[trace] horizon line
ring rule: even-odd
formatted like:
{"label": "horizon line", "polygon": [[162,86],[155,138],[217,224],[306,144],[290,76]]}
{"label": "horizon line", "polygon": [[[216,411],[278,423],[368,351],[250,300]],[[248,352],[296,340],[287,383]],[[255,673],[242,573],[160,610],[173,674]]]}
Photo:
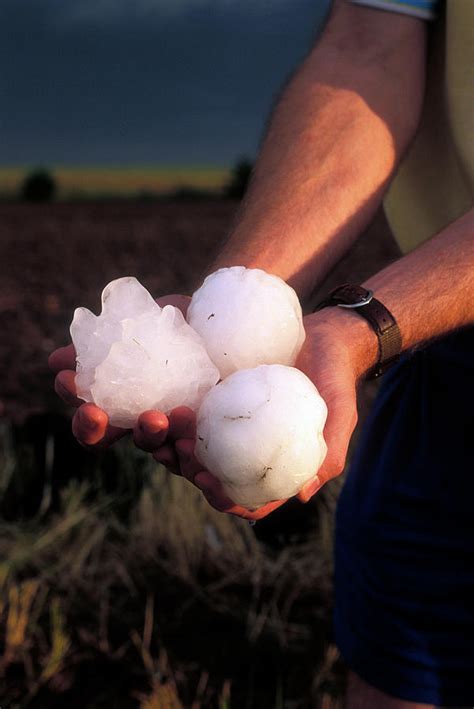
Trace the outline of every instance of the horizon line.
{"label": "horizon line", "polygon": [[225,170],[232,169],[233,165],[226,164],[206,163],[192,163],[188,164],[170,163],[143,164],[137,163],[110,164],[104,163],[44,163],[40,162],[36,163],[21,163],[0,165],[0,171],[13,170],[35,170],[35,169],[56,170],[138,170],[142,171],[171,170],[175,171],[180,170]]}

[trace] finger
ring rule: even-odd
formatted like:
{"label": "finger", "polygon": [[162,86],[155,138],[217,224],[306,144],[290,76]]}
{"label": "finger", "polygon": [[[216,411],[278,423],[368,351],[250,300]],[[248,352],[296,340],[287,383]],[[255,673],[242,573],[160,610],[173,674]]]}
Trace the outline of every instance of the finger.
{"label": "finger", "polygon": [[70,345],[56,349],[49,355],[48,362],[49,367],[55,374],[63,370],[74,370],[76,367],[76,354],[74,346],[71,343]]}
{"label": "finger", "polygon": [[[269,503],[261,507],[254,511],[244,510],[246,513],[244,518],[250,520],[257,521],[264,518],[287,502],[287,500],[277,500]],[[242,513],[238,516],[244,516]]]}
{"label": "finger", "polygon": [[234,515],[249,520],[257,521],[263,518],[285,503],[288,500],[279,500],[273,501],[255,510],[249,510],[241,506],[234,503],[225,493],[219,480],[210,473],[206,471],[202,471],[195,476],[194,483],[203,493],[210,505],[219,511]]}
{"label": "finger", "polygon": [[75,382],[76,372],[71,370],[62,370],[56,375],[54,385],[55,391],[64,402],[70,406],[77,407],[81,406],[84,402],[80,397],[78,399]]}
{"label": "finger", "polygon": [[301,502],[306,503],[319,491],[324,484],[320,478],[318,474],[314,478],[306,483],[297,495],[297,497]]}
{"label": "finger", "polygon": [[194,483],[203,493],[210,505],[219,511],[226,512],[238,508],[235,504],[224,492],[220,481],[207,471],[201,471],[194,476]]}
{"label": "finger", "polygon": [[91,403],[84,403],[77,409],[72,421],[72,429],[74,435],[81,444],[88,446],[93,446],[100,442],[105,436],[108,426],[108,416],[103,410]]}
{"label": "finger", "polygon": [[349,443],[357,421],[357,411],[354,399],[342,399],[335,405],[329,408],[328,418],[324,430],[324,436],[328,449],[327,454],[318,472],[318,477],[322,485],[323,484],[342,473],[345,465]]}
{"label": "finger", "polygon": [[188,439],[178,439],[175,443],[175,449],[179,462],[181,473],[185,478],[192,482],[193,482],[196,474],[202,470],[202,464],[197,459],[194,454],[194,447],[195,445],[194,440]]}
{"label": "finger", "polygon": [[186,318],[187,310],[191,301],[191,297],[180,294],[170,294],[156,299],[156,301],[160,307],[164,307],[167,305],[172,305],[178,308]]}
{"label": "finger", "polygon": [[182,406],[172,410],[169,415],[169,436],[172,440],[185,439],[190,439],[194,440],[196,436],[196,415],[194,411],[188,407]]}
{"label": "finger", "polygon": [[137,446],[143,450],[151,452],[159,448],[164,442],[167,436],[169,428],[169,422],[168,418],[163,412],[155,410],[151,410],[145,412],[140,415],[134,428],[133,435],[134,441]]}
{"label": "finger", "polygon": [[93,445],[95,450],[102,450],[107,448],[118,440],[130,433],[130,429],[126,429],[108,425],[102,439]]}
{"label": "finger", "polygon": [[157,462],[161,464],[171,472],[176,475],[181,475],[179,464],[178,457],[173,447],[168,444],[164,444],[159,448],[152,452],[153,457]]}
{"label": "finger", "polygon": [[327,446],[327,454],[316,475],[306,483],[296,496],[301,502],[306,503],[331,479],[343,472],[351,436],[357,421],[357,413],[352,399],[345,398],[330,407],[324,431],[324,436]]}

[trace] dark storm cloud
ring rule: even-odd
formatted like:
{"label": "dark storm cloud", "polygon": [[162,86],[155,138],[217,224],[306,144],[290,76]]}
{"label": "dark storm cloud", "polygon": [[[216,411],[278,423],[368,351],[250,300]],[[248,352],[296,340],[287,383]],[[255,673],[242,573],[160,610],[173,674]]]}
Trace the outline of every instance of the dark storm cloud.
{"label": "dark storm cloud", "polygon": [[324,0],[172,0],[3,0],[0,9],[0,38],[1,162],[5,164],[44,163],[106,164],[206,163],[227,164],[240,155],[254,151],[274,95],[299,58],[304,54],[328,2]]}

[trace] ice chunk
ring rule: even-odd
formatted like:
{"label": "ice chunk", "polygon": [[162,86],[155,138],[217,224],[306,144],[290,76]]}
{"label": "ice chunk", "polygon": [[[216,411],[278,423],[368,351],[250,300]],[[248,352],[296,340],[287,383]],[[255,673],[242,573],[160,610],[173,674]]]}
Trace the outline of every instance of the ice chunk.
{"label": "ice chunk", "polygon": [[315,476],[328,451],[322,434],[328,412],[326,404],[309,378],[296,368],[279,365],[263,365],[256,368],[236,372],[211,389],[204,399],[198,413],[195,453],[200,462],[221,481],[228,496],[236,503],[254,509],[272,500],[285,499],[296,494],[306,482]]}
{"label": "ice chunk", "polygon": [[187,314],[187,321],[203,338],[208,353],[224,378],[236,370],[274,363],[293,365],[305,339],[301,308],[296,292],[280,278],[260,270],[238,266],[219,270],[206,278],[203,284],[193,295]]}
{"label": "ice chunk", "polygon": [[107,411],[111,424],[122,427],[132,427],[141,412],[150,409],[158,409],[167,413],[176,406],[185,405],[197,410],[206,392],[219,380],[219,373],[209,358],[201,338],[186,322],[180,310],[172,306],[159,307],[147,290],[133,276],[112,281],[104,290],[102,296],[102,313],[97,317],[84,307],[76,309],[71,327],[71,334],[77,355],[76,385],[79,397],[96,404]]}
{"label": "ice chunk", "polygon": [[124,277],[110,282],[104,289],[101,296],[102,308],[102,314],[106,316],[108,320],[116,320],[120,321],[129,318],[134,318],[149,312],[156,312],[156,302],[149,292],[142,286],[136,278],[132,277]]}

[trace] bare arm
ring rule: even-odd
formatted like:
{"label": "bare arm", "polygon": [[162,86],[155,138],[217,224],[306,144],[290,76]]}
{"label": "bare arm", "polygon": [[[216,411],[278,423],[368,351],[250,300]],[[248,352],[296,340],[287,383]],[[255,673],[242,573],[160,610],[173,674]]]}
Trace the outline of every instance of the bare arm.
{"label": "bare arm", "polygon": [[[415,250],[368,279],[364,285],[374,291],[375,296],[385,304],[396,318],[402,334],[402,350],[413,349],[448,332],[474,324],[474,302],[472,296],[474,289],[474,208]],[[305,317],[305,325],[307,330],[329,326],[346,344],[356,379],[361,376],[377,362],[378,348],[376,336],[367,322],[356,313],[333,307]],[[314,348],[310,347],[302,355],[304,370],[311,370],[311,360],[314,356]]]}
{"label": "bare arm", "polygon": [[415,19],[350,5],[342,0],[335,4],[335,9],[321,38],[290,82],[274,112],[249,191],[229,240],[211,269],[238,264],[262,268],[287,280],[303,299],[331,268],[370,221],[393,173],[417,127],[424,91],[425,23]]}
{"label": "bare arm", "polygon": [[[401,327],[404,348],[411,348],[442,334],[474,323],[474,304],[471,297],[474,287],[474,209],[414,252],[396,262],[369,280],[366,285],[374,289],[376,296],[390,307]],[[342,472],[351,436],[357,421],[356,387],[359,379],[378,359],[377,338],[364,319],[355,313],[332,306],[304,318],[307,337],[296,365],[312,379],[328,406],[328,417],[324,431],[328,452],[323,464],[314,479],[305,485],[297,497],[306,502],[329,480]],[[182,470],[202,489],[210,503],[221,510],[249,518],[258,519],[273,511],[282,501],[272,503],[254,512],[250,512],[234,505],[223,493],[219,483],[206,471],[200,471],[192,457],[192,443],[187,450],[190,462],[181,463]]]}
{"label": "bare arm", "polygon": [[414,348],[419,344],[440,336],[450,331],[474,324],[474,302],[472,296],[474,289],[474,208],[458,219],[416,250],[399,260],[369,279],[367,283],[394,314],[400,326],[403,340],[403,349]]}
{"label": "bare arm", "polygon": [[[289,87],[277,109],[256,170],[254,182],[230,240],[215,266],[242,263],[267,269],[290,281],[304,298],[368,223],[417,125],[423,91],[424,31],[420,23],[408,18],[397,19],[371,10],[357,16],[355,40],[345,36],[351,29],[348,17],[361,9],[340,6],[340,14],[335,15],[321,40]],[[377,274],[366,283],[395,316],[401,328],[404,349],[411,348],[447,332],[474,323],[474,305],[470,296],[474,287],[474,218],[472,210],[412,253]],[[375,333],[359,315],[336,308],[329,308],[305,318],[307,338],[297,364],[314,381],[327,404],[329,413],[324,433],[328,447],[327,457],[314,480],[302,489],[299,498],[308,500],[326,481],[342,472],[350,439],[357,420],[356,386],[359,378],[378,360],[378,347]],[[194,478],[212,504],[227,511],[234,511],[211,476],[204,471]],[[366,49],[380,21],[390,34],[383,48],[377,43]],[[263,509],[256,514],[263,516],[271,510]]]}

